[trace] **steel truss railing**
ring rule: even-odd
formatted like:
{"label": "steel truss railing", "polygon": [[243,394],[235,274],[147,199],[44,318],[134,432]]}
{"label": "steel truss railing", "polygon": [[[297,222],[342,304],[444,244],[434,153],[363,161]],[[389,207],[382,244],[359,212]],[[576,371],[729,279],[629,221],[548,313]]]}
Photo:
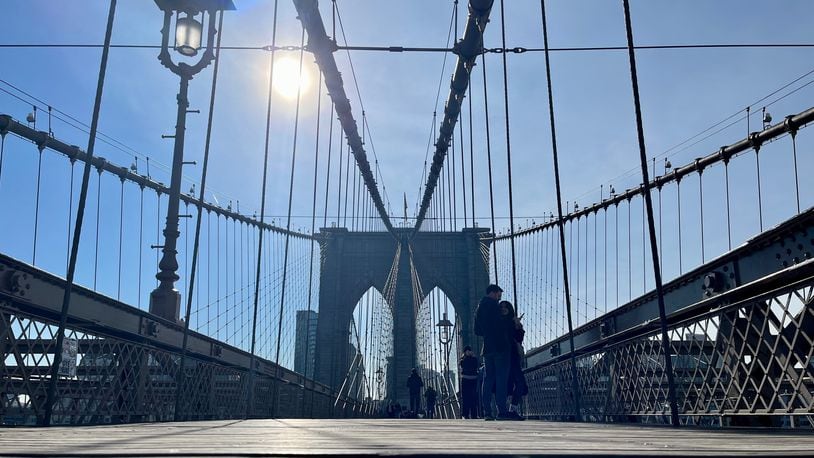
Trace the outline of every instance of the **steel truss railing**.
{"label": "steel truss railing", "polygon": [[[732,253],[710,263],[665,286],[669,314],[667,320],[679,412],[682,424],[709,426],[733,426],[814,427],[814,261],[812,255],[814,244],[814,210],[810,210],[757,237]],[[667,375],[657,316],[641,309],[653,299],[644,297],[574,331],[578,385],[582,418],[591,421],[669,423],[670,414],[667,399]],[[528,356],[529,367],[526,372],[530,388],[527,411],[534,417],[560,420],[576,417],[570,354],[566,339],[559,339],[536,350]]]}
{"label": "steel truss railing", "polygon": [[[783,121],[758,132],[751,133],[748,137],[730,145],[722,147],[717,151],[686,165],[674,168],[672,172],[659,176],[654,177],[649,184],[650,189],[659,189],[666,184],[679,181],[690,174],[702,172],[708,167],[720,163],[726,163],[738,154],[754,149],[759,149],[763,145],[787,134],[796,134],[798,130],[814,121],[814,107],[795,115],[787,116]],[[569,213],[562,218],[562,224],[620,204],[643,194],[645,190],[644,186],[640,185],[610,196],[600,202]],[[554,220],[516,231],[512,234],[508,234],[496,236],[493,240],[497,241],[521,236],[557,226],[559,221]]]}
{"label": "steel truss railing", "polygon": [[[48,149],[64,155],[70,160],[77,160],[83,163],[87,161],[87,154],[78,147],[67,144],[51,136],[47,132],[35,130],[15,120],[11,116],[0,114],[0,134],[11,133],[31,141],[41,150]],[[154,181],[150,177],[138,174],[125,167],[114,164],[101,157],[96,156],[91,159],[91,165],[98,170],[113,174],[126,181],[134,183],[145,189],[151,189],[161,194],[169,194],[169,188],[162,183]],[[258,228],[298,238],[318,240],[318,236],[289,230],[272,225],[208,202],[204,202],[199,206],[202,210]],[[180,197],[183,202],[197,207],[200,203],[194,195],[181,193]]]}
{"label": "steel truss railing", "polygon": [[[0,254],[0,337],[4,358],[0,371],[0,421],[4,424],[37,424],[45,411],[46,393],[50,380],[50,367],[57,350],[63,354],[51,424],[70,425],[162,421],[180,418],[188,420],[244,418],[249,389],[255,391],[249,414],[253,417],[342,417],[362,414],[356,400],[344,397],[341,409],[335,406],[335,393],[329,388],[262,358],[252,358],[249,353],[198,333],[191,331],[183,369],[179,366],[184,325],[162,319],[76,285],[66,328],[66,343],[62,349],[55,348],[59,306],[64,280]],[[248,375],[252,359],[256,364],[251,388]],[[176,397],[181,412],[176,416]]]}

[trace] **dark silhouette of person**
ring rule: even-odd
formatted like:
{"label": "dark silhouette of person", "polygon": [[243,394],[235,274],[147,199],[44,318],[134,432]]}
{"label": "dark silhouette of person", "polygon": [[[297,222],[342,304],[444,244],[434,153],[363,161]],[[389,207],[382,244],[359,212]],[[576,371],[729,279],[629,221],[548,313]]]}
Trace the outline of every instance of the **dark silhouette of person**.
{"label": "dark silhouette of person", "polygon": [[[480,302],[475,314],[475,334],[484,338],[482,351],[485,367],[485,376],[482,391],[482,402],[485,420],[511,420],[506,406],[510,364],[511,343],[501,317],[499,304],[503,290],[497,285],[489,285],[486,290],[486,295]],[[493,416],[491,404],[493,388],[497,407],[497,417]]]}
{"label": "dark silhouette of person", "polygon": [[461,410],[461,414],[463,418],[473,419],[478,417],[477,409],[478,395],[478,389],[477,385],[478,381],[479,362],[473,351],[471,346],[465,346],[463,353],[460,359],[461,379],[461,398],[462,405]]}
{"label": "dark silhouette of person", "polygon": [[521,360],[523,356],[522,345],[525,333],[520,318],[516,316],[514,306],[508,301],[500,302],[502,320],[510,343],[510,364],[508,384],[508,393],[511,397],[508,415],[515,420],[524,420],[525,418],[520,415],[520,405],[522,401],[522,397],[528,394],[528,386],[521,365]]}
{"label": "dark silhouette of person", "polygon": [[434,411],[437,399],[437,392],[432,386],[428,386],[425,391],[424,396],[426,400],[426,418],[432,419],[434,415]]}
{"label": "dark silhouette of person", "polygon": [[421,389],[424,384],[422,379],[418,373],[416,368],[413,368],[410,375],[407,380],[407,386],[409,390],[410,400],[410,409],[414,415],[421,409]]}

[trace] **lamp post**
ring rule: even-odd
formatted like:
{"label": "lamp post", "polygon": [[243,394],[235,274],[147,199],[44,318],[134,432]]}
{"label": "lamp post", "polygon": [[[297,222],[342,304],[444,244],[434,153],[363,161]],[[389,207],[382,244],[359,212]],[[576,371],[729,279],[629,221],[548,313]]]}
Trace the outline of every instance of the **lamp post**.
{"label": "lamp post", "polygon": [[[164,243],[156,277],[159,281],[159,286],[150,294],[150,312],[156,315],[172,321],[178,321],[180,309],[180,293],[174,288],[174,283],[179,279],[176,244],[180,233],[178,227],[181,179],[182,175],[185,122],[189,107],[188,96],[189,81],[198,73],[209,65],[214,58],[215,15],[218,11],[235,10],[232,0],[155,0],[156,4],[164,13],[161,50],[158,57],[161,64],[180,77],[180,87],[177,99],[178,111],[174,139],[174,146],[166,224],[164,230]],[[169,49],[170,29],[174,17],[175,33],[173,49],[186,58],[194,58],[203,47],[205,51],[195,63],[173,62]],[[202,42],[204,35],[204,22],[206,22],[206,43]]]}
{"label": "lamp post", "polygon": [[446,385],[449,385],[449,349],[448,347],[451,342],[452,338],[450,330],[455,326],[448,318],[447,312],[444,312],[442,317],[436,325],[439,329],[439,342],[443,345],[445,353],[445,359],[444,380],[446,381]]}

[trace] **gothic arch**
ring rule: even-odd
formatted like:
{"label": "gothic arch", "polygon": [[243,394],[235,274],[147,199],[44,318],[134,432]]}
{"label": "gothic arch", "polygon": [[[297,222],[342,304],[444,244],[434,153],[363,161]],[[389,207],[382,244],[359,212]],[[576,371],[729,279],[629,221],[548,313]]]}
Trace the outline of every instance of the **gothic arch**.
{"label": "gothic arch", "polygon": [[477,344],[472,328],[474,311],[488,281],[488,266],[483,256],[483,246],[490,243],[488,230],[475,228],[456,232],[415,232],[411,229],[396,229],[396,236],[383,232],[350,232],[343,228],[321,229],[323,240],[321,246],[323,261],[320,285],[320,303],[317,334],[316,379],[334,388],[340,383],[337,374],[347,370],[347,345],[336,345],[346,341],[350,319],[357,302],[371,286],[383,293],[400,246],[402,255],[398,259],[395,289],[390,306],[394,322],[394,354],[387,386],[396,388],[388,396],[403,402],[408,397],[403,383],[391,383],[403,377],[416,362],[415,325],[412,266],[414,266],[424,297],[437,286],[448,297],[461,321],[461,337],[463,344],[473,345]]}

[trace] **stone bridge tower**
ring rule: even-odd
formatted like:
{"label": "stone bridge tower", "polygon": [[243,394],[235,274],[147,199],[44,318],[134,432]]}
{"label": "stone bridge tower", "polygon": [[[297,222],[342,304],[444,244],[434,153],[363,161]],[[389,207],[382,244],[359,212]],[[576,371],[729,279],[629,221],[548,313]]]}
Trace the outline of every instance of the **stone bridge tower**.
{"label": "stone bridge tower", "polygon": [[382,293],[397,253],[401,247],[393,303],[388,304],[393,315],[394,353],[387,372],[388,397],[406,405],[408,395],[405,382],[411,368],[416,366],[416,306],[413,295],[414,289],[411,262],[415,269],[424,296],[436,287],[440,288],[450,300],[461,323],[460,337],[462,345],[478,345],[473,330],[474,312],[488,282],[488,229],[473,228],[455,232],[419,232],[413,236],[413,229],[397,229],[396,237],[386,232],[350,232],[344,228],[325,228],[321,230],[324,240],[321,245],[322,259],[317,344],[315,355],[316,379],[337,389],[341,386],[353,357],[349,350],[349,330],[351,317],[357,303],[370,286]]}

